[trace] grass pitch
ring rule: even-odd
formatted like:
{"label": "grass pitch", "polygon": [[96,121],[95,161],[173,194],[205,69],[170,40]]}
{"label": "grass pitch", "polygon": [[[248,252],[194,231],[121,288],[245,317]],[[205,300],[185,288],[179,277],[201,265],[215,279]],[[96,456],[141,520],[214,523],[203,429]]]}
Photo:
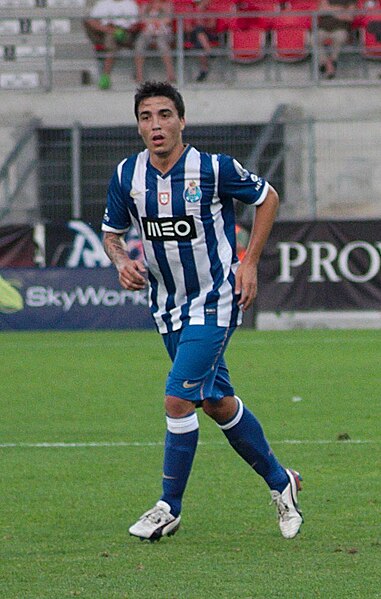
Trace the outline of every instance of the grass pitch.
{"label": "grass pitch", "polygon": [[380,444],[381,335],[379,331],[318,331],[260,332],[241,330],[234,335],[226,355],[236,391],[261,420],[269,440],[280,461],[302,471],[305,486],[300,498],[306,521],[299,536],[288,542],[280,536],[273,506],[269,506],[269,493],[263,481],[233,452],[216,426],[199,411],[200,443],[184,501],[182,526],[175,536],[152,544],[129,537],[128,526],[159,497],[165,424],[162,406],[164,382],[170,365],[158,334],[151,332],[4,333],[0,337],[1,476],[0,481],[0,598],[5,599],[159,599],[346,598],[367,599],[380,597]]}

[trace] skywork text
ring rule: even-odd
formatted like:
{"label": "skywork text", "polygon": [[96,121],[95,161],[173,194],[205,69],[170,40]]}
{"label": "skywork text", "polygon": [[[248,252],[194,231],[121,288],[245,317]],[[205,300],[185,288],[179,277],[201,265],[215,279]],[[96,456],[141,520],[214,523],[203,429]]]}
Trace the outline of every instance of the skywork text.
{"label": "skywork text", "polygon": [[102,286],[97,289],[91,286],[84,288],[78,286],[71,290],[57,290],[52,287],[38,286],[32,286],[26,289],[25,301],[26,305],[33,308],[52,307],[59,307],[65,312],[70,311],[76,304],[81,307],[85,307],[89,305],[96,306],[103,306],[107,307],[122,306],[129,302],[135,305],[142,305],[146,306],[148,303],[146,291],[135,291],[110,289]]}

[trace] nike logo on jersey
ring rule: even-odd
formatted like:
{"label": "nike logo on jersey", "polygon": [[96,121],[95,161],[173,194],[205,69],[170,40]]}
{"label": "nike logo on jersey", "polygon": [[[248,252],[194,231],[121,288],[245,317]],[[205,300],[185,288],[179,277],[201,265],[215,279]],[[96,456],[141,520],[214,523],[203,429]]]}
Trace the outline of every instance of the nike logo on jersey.
{"label": "nike logo on jersey", "polygon": [[142,194],[144,193],[148,193],[149,191],[149,189],[143,189],[139,190],[131,189],[130,194],[131,197],[133,198],[137,197]]}
{"label": "nike logo on jersey", "polygon": [[146,239],[152,241],[162,240],[163,241],[187,241],[196,238],[196,229],[193,217],[194,216],[188,215],[180,217],[164,217],[154,218],[142,217],[142,223]]}
{"label": "nike logo on jersey", "polygon": [[183,382],[183,387],[186,388],[193,388],[201,384],[200,383],[200,382],[191,383],[187,380]]}

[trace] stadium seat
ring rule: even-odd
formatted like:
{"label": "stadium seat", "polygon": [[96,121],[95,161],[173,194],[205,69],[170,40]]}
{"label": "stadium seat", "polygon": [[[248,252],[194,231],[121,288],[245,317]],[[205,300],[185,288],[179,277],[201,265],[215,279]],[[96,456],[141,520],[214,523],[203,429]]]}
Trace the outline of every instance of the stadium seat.
{"label": "stadium seat", "polygon": [[[194,6],[192,0],[174,0],[174,11],[176,15],[188,13],[186,14],[194,14]],[[183,18],[183,29],[185,35],[190,34],[194,26],[194,19],[188,18]],[[189,49],[193,47],[192,43],[188,40],[185,40],[184,44],[184,48]],[[178,22],[175,18],[174,28],[175,34],[178,27]]]}
{"label": "stadium seat", "polygon": [[381,2],[378,0],[374,0],[371,6],[366,0],[360,0],[358,3],[358,9],[364,9],[364,13],[357,16],[354,21],[353,26],[359,30],[359,42],[361,55],[366,58],[377,59],[381,59]]}
{"label": "stadium seat", "polygon": [[290,0],[287,4],[287,8],[296,11],[313,11],[318,10],[320,4],[319,0]]}
{"label": "stadium seat", "polygon": [[[233,22],[228,18],[214,16],[215,13],[232,13],[235,8],[235,3],[231,0],[212,0],[205,12],[210,14],[210,18],[205,17],[202,21],[204,27],[209,34],[211,47],[216,47],[220,46],[224,40],[221,35],[229,30]],[[189,34],[193,29],[196,23],[197,14],[195,10],[195,3],[191,0],[175,0],[174,5],[174,9],[176,14],[186,13],[193,14],[195,18],[191,19],[184,18],[184,32],[187,38],[183,44],[186,49],[191,49],[194,47],[189,38]]]}
{"label": "stadium seat", "polygon": [[272,31],[271,38],[272,56],[277,60],[287,62],[297,62],[303,60],[308,57],[310,49],[309,48],[309,32],[306,28],[298,27],[289,27],[291,28],[275,29]]}
{"label": "stadium seat", "polygon": [[266,37],[267,33],[271,28],[271,17],[267,16],[245,16],[245,13],[266,12],[271,12],[280,11],[280,2],[273,0],[264,0],[260,2],[253,0],[245,0],[237,3],[237,8],[236,17],[232,22],[230,43],[231,45],[231,59],[236,62],[245,63],[255,62],[264,58],[266,53]]}
{"label": "stadium seat", "polygon": [[[226,15],[233,14],[235,11],[235,2],[232,0],[212,0],[209,4],[207,8],[207,13],[226,13]],[[217,34],[222,33],[227,31],[231,28],[232,24],[232,20],[227,16],[226,17],[220,16],[222,17],[217,17],[214,26],[213,26]]]}
{"label": "stadium seat", "polygon": [[305,59],[309,53],[309,44],[311,21],[311,16],[295,15],[293,10],[284,10],[280,16],[274,17],[272,25],[271,39],[272,55],[277,60],[289,62],[296,62]]}
{"label": "stadium seat", "polygon": [[280,11],[280,3],[275,0],[264,0],[260,2],[253,0],[246,0],[241,2],[237,2],[237,15],[233,29],[241,30],[242,31],[255,28],[268,31],[272,28],[272,16],[261,15],[257,17],[253,16],[244,16],[245,13],[266,12],[273,12]]}
{"label": "stadium seat", "polygon": [[253,27],[242,31],[238,29],[231,32],[231,58],[234,62],[245,63],[249,63],[258,61],[264,58],[266,50],[266,33],[264,29]]}
{"label": "stadium seat", "polygon": [[360,37],[360,50],[362,55],[366,58],[381,59],[381,16],[377,19],[376,17],[367,19],[363,26],[359,29]]}

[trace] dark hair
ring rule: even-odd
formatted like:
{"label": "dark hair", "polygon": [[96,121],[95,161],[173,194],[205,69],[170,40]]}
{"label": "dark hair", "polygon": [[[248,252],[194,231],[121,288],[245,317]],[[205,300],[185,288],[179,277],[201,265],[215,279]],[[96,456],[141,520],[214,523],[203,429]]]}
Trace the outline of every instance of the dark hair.
{"label": "dark hair", "polygon": [[172,100],[176,108],[179,117],[183,118],[185,114],[185,107],[183,98],[177,89],[172,84],[165,82],[147,81],[138,87],[135,96],[135,101],[134,110],[137,121],[138,119],[138,111],[140,103],[147,98],[159,96],[163,96]]}

